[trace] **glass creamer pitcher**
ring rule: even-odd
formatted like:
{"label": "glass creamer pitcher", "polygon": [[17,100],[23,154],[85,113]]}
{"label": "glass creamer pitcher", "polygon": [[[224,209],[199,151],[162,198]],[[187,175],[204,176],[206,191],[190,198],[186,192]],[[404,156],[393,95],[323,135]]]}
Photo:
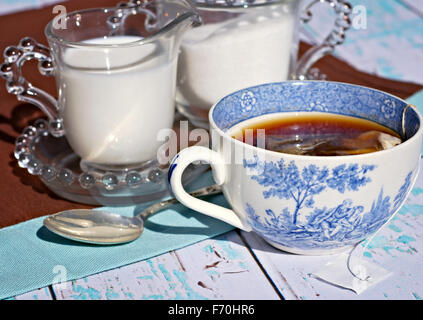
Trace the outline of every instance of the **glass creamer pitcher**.
{"label": "glass creamer pitcher", "polygon": [[[343,0],[314,0],[304,9],[304,1],[300,0],[190,0],[195,4],[204,24],[184,34],[178,66],[177,95],[177,109],[196,125],[208,128],[208,110],[223,97],[242,88],[270,82],[277,82],[292,79],[310,79],[310,67],[320,58],[333,51],[335,46],[341,44],[344,39],[344,33],[350,26],[349,15],[352,7]],[[335,27],[322,44],[317,45],[305,54],[300,61],[297,61],[300,23],[311,19],[311,8],[318,3],[327,3],[334,9],[336,16]]]}
{"label": "glass creamer pitcher", "polygon": [[[134,4],[121,4],[115,8],[98,8],[69,13],[60,24],[53,20],[46,26],[45,33],[50,47],[44,46],[29,38],[22,39],[18,46],[11,46],[5,49],[5,62],[1,65],[0,74],[6,79],[8,92],[17,95],[19,100],[35,104],[49,117],[49,132],[57,137],[64,135],[72,148],[81,158],[81,167],[86,169],[117,170],[139,168],[156,159],[156,153],[161,143],[156,137],[161,129],[171,129],[174,121],[174,104],[177,60],[182,34],[200,20],[189,2],[182,0],[156,0]],[[42,90],[31,85],[22,74],[22,67],[25,62],[34,59],[39,60],[39,71],[44,75],[55,75],[58,93],[58,101]]]}

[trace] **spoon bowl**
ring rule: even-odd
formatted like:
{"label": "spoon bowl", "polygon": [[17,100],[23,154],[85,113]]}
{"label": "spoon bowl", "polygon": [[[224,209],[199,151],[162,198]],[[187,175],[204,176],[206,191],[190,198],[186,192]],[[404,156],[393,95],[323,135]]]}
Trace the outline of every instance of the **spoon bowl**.
{"label": "spoon bowl", "polygon": [[61,236],[72,240],[76,240],[81,242],[108,245],[129,242],[134,240],[140,236],[143,231],[143,220],[138,217],[130,217],[122,216],[118,214],[109,212],[85,209],[79,210],[68,210],[57,213],[48,217],[43,221],[44,225],[51,231]]}
{"label": "spoon bowl", "polygon": [[[144,227],[144,221],[149,217],[157,212],[179,202],[173,198],[156,203],[133,217],[123,216],[115,213],[97,210],[85,209],[77,209],[64,211],[51,215],[44,219],[43,223],[46,228],[52,232],[65,238],[86,243],[104,245],[109,245],[125,243],[135,240],[142,234]],[[189,194],[195,197],[216,194],[221,192],[221,187],[217,185],[213,185],[194,191]]]}

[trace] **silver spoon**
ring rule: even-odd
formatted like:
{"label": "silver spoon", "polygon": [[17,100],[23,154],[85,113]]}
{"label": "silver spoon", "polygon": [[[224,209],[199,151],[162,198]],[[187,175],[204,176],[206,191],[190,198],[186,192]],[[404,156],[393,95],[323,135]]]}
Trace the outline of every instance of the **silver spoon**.
{"label": "silver spoon", "polygon": [[[65,238],[81,242],[104,245],[108,245],[124,243],[132,241],[139,237],[142,233],[144,228],[144,221],[153,214],[170,206],[179,202],[173,198],[172,199],[161,201],[149,207],[140,213],[133,217],[128,217],[113,213],[89,209],[67,210],[51,215],[44,219],[43,223],[49,230]],[[199,189],[189,194],[195,197],[217,194],[221,192],[221,186],[214,185]]]}

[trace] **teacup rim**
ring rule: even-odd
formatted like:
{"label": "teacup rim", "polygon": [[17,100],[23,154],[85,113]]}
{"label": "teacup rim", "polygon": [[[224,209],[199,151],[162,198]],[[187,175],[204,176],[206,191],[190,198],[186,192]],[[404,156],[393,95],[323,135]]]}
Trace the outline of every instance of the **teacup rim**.
{"label": "teacup rim", "polygon": [[339,84],[359,88],[363,88],[371,91],[378,92],[391,97],[404,103],[410,105],[407,101],[394,95],[381,90],[359,85],[342,82],[321,80],[285,80],[287,81],[274,82],[270,82],[244,88],[233,92],[223,97],[211,107],[208,114],[210,129],[216,130],[220,136],[239,146],[261,152],[278,157],[283,156],[288,159],[294,160],[303,159],[301,160],[326,161],[353,160],[365,158],[370,158],[403,149],[411,144],[423,134],[423,117],[417,108],[411,108],[415,112],[419,119],[419,128],[413,136],[400,144],[389,149],[369,153],[352,155],[328,156],[297,155],[285,153],[259,148],[240,141],[232,137],[220,128],[218,127],[213,118],[213,112],[217,106],[225,99],[233,95],[256,88],[272,85],[290,83],[288,84],[301,83],[322,83]]}

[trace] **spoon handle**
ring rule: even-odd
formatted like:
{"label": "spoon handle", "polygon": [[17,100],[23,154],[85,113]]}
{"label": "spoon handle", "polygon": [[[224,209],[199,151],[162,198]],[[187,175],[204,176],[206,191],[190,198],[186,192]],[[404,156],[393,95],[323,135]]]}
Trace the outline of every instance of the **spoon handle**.
{"label": "spoon handle", "polygon": [[[167,208],[174,204],[178,203],[178,200],[174,198],[171,199],[162,201],[155,204],[147,208],[136,216],[136,217],[140,218],[145,221],[146,219],[155,213]],[[195,197],[199,197],[201,196],[217,194],[222,192],[222,187],[216,184],[213,185],[209,186],[208,186],[189,193],[191,196]]]}

